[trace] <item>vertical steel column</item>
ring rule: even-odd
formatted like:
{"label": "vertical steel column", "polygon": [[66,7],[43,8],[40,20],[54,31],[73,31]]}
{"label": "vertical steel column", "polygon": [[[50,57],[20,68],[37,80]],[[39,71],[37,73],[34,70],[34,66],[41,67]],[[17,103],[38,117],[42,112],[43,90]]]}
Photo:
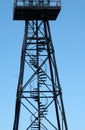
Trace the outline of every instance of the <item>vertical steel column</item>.
{"label": "vertical steel column", "polygon": [[23,43],[21,57],[20,71],[18,83],[18,85],[16,97],[16,103],[15,110],[15,114],[14,123],[13,130],[18,130],[19,122],[20,111],[21,101],[22,88],[23,82],[24,70],[25,60],[25,56],[26,42],[27,37],[28,25],[28,21],[25,21],[25,31]]}
{"label": "vertical steel column", "polygon": [[[53,54],[54,64],[56,66],[54,66],[57,80],[60,91],[60,98],[62,109],[62,114],[64,121],[65,125],[65,129],[68,130],[66,118],[65,113],[63,100],[62,96],[62,92],[59,78],[58,73],[56,61],[54,52]],[[50,29],[49,23],[47,21],[47,25],[49,29],[49,35],[51,39],[51,45],[54,49],[52,42],[51,34]]]}
{"label": "vertical steel column", "polygon": [[[38,121],[39,125],[38,130],[40,130],[40,95],[39,90],[40,92],[39,79],[39,68],[37,68],[37,86],[38,90],[37,88],[38,94]],[[37,38],[36,44],[36,48],[37,62],[37,66],[39,66],[39,54],[38,50],[39,52],[38,45],[38,21],[36,19],[36,40]]]}

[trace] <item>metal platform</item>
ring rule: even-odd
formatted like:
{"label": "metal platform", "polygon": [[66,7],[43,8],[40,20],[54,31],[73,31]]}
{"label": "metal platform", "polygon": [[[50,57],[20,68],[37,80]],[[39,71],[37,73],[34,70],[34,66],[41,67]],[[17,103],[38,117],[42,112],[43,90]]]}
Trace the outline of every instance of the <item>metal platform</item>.
{"label": "metal platform", "polygon": [[14,5],[13,20],[56,20],[57,17],[60,11],[61,7],[60,1],[58,0],[15,0]]}

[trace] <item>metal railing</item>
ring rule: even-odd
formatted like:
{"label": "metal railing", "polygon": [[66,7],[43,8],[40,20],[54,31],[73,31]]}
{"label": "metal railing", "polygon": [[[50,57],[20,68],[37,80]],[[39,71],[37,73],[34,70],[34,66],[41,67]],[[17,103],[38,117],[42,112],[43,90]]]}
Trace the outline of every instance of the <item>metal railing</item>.
{"label": "metal railing", "polygon": [[61,0],[15,0],[14,2],[14,6],[34,6],[37,7],[35,6],[40,7],[52,7],[61,6]]}

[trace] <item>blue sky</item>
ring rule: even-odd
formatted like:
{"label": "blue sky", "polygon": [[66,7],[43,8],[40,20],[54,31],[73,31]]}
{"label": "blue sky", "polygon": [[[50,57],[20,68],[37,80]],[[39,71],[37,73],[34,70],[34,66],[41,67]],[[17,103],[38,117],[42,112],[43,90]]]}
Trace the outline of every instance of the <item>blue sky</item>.
{"label": "blue sky", "polygon": [[[51,28],[52,37],[55,49],[56,54],[56,58],[60,80],[63,92],[63,96],[66,114],[69,130],[84,130],[85,128],[85,75],[85,1],[75,0],[67,1],[69,0],[62,0],[62,9],[59,15],[57,20],[55,21],[50,22]],[[12,130],[13,122],[14,118],[15,104],[15,99],[17,87],[19,71],[20,61],[21,48],[23,39],[24,31],[24,22],[17,21],[13,21],[13,2],[15,1],[11,0],[7,1],[3,0],[1,3],[0,10],[0,130]]]}

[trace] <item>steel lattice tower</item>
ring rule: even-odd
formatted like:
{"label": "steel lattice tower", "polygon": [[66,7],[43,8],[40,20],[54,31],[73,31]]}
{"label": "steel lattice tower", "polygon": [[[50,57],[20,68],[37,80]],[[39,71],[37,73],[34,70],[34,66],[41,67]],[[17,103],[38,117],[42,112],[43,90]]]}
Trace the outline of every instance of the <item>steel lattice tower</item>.
{"label": "steel lattice tower", "polygon": [[20,72],[19,77],[17,91],[16,97],[15,114],[13,129],[14,130],[68,130],[67,125],[64,108],[62,96],[62,92],[58,75],[54,49],[51,37],[49,22],[49,20],[56,20],[61,8],[60,1],[58,0],[15,0],[14,5],[14,10],[13,19],[16,20],[25,20],[25,28],[21,56]]}

